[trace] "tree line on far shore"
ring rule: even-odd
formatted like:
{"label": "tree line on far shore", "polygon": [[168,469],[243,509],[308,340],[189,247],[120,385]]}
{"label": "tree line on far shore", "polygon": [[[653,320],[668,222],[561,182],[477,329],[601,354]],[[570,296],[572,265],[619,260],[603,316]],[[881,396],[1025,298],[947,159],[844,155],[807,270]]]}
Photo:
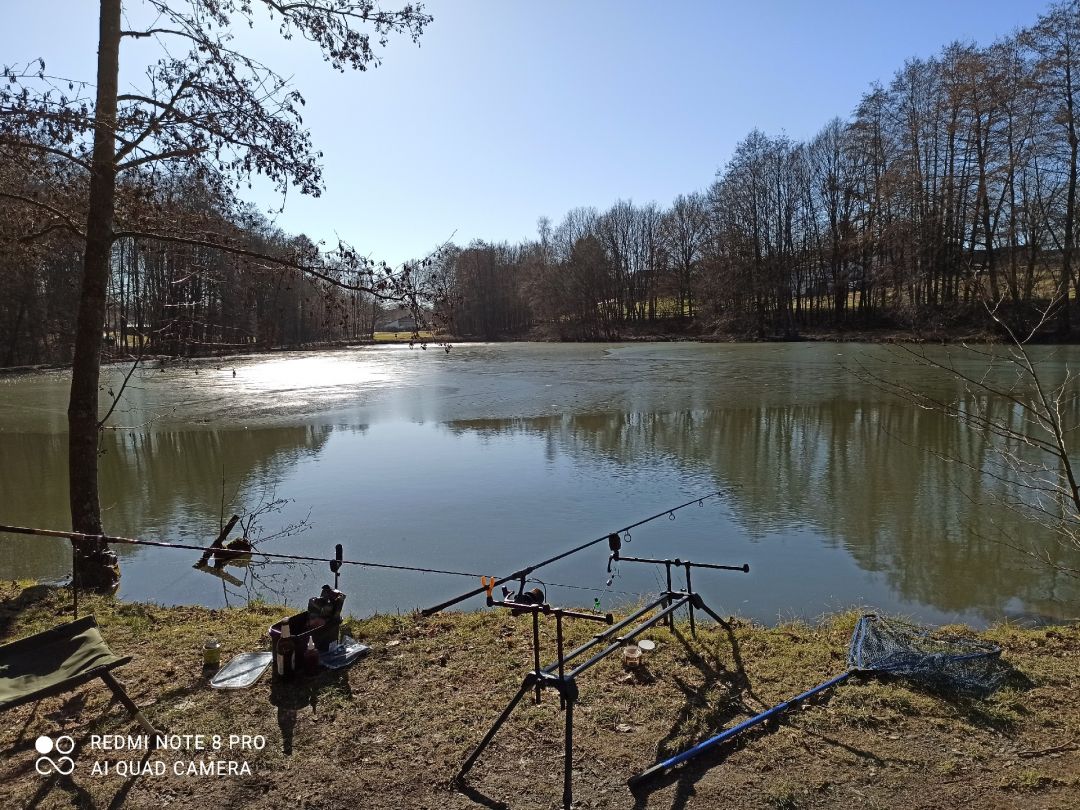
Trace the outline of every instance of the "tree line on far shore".
{"label": "tree line on far shore", "polygon": [[[185,355],[356,340],[369,337],[384,308],[371,295],[295,271],[304,256],[315,257],[320,249],[306,237],[288,235],[253,208],[194,175],[160,175],[152,181],[124,188],[120,197],[132,197],[141,226],[154,225],[153,238],[136,235],[118,237],[113,245],[107,310],[102,336],[106,351],[119,358],[140,352]],[[70,355],[74,326],[72,315],[77,306],[83,245],[81,238],[61,229],[26,239],[48,225],[26,220],[35,213],[0,195],[0,366],[67,361]],[[42,185],[50,183],[49,197],[61,188],[76,198],[85,179],[77,176],[60,177],[63,167],[55,161],[39,160],[34,175],[0,168],[0,190],[11,195],[39,197]],[[250,252],[246,255],[188,241],[171,242],[157,237],[167,231],[204,235],[210,233]]]}
{"label": "tree line on far shore", "polygon": [[933,58],[908,60],[887,85],[873,84],[848,119],[833,118],[808,142],[751,131],[707,189],[678,196],[668,208],[619,200],[608,209],[574,208],[556,225],[541,217],[536,238],[516,245],[476,243],[448,254],[441,266],[454,305],[447,313],[454,333],[491,339],[537,331],[565,338],[612,338],[628,332],[673,329],[678,325],[753,337],[791,337],[812,329],[895,327],[933,330],[947,324],[984,322],[987,300],[1022,326],[1041,321],[1040,310],[1053,303],[1052,329],[1063,338],[1072,330],[1078,284],[1076,264],[1078,137],[1080,130],[1080,1],[1071,0],[1052,6],[1029,27],[986,47],[954,42]]}
{"label": "tree line on far shore", "polygon": [[[427,292],[429,321],[446,334],[487,339],[533,336],[566,339],[612,339],[636,332],[725,332],[750,338],[791,337],[816,329],[934,328],[977,320],[983,302],[990,300],[1021,325],[1036,322],[1049,302],[1057,308],[1049,323],[1058,337],[1067,338],[1075,321],[1076,265],[1078,138],[1080,131],[1080,0],[1051,5],[1031,26],[986,47],[954,42],[931,59],[907,61],[887,85],[873,85],[848,119],[833,118],[808,142],[751,131],[707,188],[678,196],[669,207],[619,200],[606,210],[574,208],[558,224],[542,216],[536,237],[518,244],[447,246],[414,279]],[[136,349],[184,354],[362,339],[382,318],[380,304],[369,293],[342,283],[326,253],[304,236],[287,235],[209,175],[160,168],[130,173],[118,192],[119,214],[140,226],[114,240],[103,339],[117,356]],[[0,164],[0,366],[69,360],[83,241],[57,217],[86,199],[88,176],[55,155],[65,144],[41,143],[29,159]],[[296,273],[309,264],[321,273]]]}

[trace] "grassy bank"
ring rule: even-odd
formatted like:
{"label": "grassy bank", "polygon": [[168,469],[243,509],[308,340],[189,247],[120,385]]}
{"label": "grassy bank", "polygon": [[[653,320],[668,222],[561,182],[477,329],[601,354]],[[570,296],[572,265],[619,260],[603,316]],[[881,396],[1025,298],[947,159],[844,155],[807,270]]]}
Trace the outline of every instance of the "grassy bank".
{"label": "grassy bank", "polygon": [[[473,771],[466,790],[450,791],[449,780],[531,668],[529,619],[496,612],[439,615],[428,619],[389,615],[348,622],[350,634],[372,646],[372,653],[349,670],[282,687],[267,675],[248,691],[211,692],[201,665],[201,647],[208,634],[222,639],[224,656],[265,648],[266,628],[285,612],[269,605],[227,610],[120,603],[106,598],[83,598],[81,609],[94,612],[113,651],[136,658],[117,673],[151,720],[176,735],[265,735],[262,751],[91,752],[91,735],[141,733],[98,681],[68,695],[6,712],[0,736],[0,807],[47,807],[545,808],[558,806],[561,790],[562,715],[553,693],[540,706],[524,701]],[[718,627],[704,628],[694,640],[685,627],[648,633],[658,644],[641,673],[629,675],[613,657],[583,675],[575,726],[575,806],[620,808],[1003,807],[1074,808],[1080,795],[1080,705],[1080,628],[1026,629],[1005,625],[986,631],[1017,671],[1010,684],[987,701],[946,699],[897,682],[853,681],[779,723],[699,760],[634,798],[624,780],[655,761],[841,671],[855,614],[841,614],[814,626],[792,624],[769,628],[735,622],[731,634]],[[10,582],[0,587],[0,639],[8,641],[70,619],[68,592]],[[34,743],[39,734],[69,734],[78,742],[76,771],[68,778],[36,773]],[[210,777],[173,775],[173,762],[214,757],[245,762],[252,774]],[[164,776],[90,775],[94,761],[168,764]],[[583,640],[595,627],[567,622],[573,640]]]}

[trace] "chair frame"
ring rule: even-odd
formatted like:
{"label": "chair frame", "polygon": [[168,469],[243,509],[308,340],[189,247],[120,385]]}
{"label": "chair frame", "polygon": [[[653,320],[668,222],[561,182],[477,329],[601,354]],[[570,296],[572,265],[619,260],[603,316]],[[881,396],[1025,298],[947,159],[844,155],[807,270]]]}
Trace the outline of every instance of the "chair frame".
{"label": "chair frame", "polygon": [[[123,685],[112,675],[112,670],[131,662],[133,656],[124,656],[107,664],[98,666],[56,684],[39,689],[0,705],[0,712],[69,692],[99,677],[108,687],[112,693],[147,733],[155,737],[163,733],[149,722],[138,706],[128,695]],[[96,618],[92,615],[0,646],[0,656],[19,654],[20,648],[33,646],[53,637],[69,634],[77,628],[79,632],[97,626]]]}

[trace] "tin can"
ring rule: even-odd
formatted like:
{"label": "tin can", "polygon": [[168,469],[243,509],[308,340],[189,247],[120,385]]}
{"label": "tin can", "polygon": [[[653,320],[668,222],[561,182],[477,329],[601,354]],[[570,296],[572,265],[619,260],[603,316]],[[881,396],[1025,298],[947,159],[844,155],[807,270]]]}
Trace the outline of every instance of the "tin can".
{"label": "tin can", "polygon": [[216,639],[211,637],[205,642],[203,650],[203,666],[207,668],[216,668],[220,666],[221,658],[221,643]]}

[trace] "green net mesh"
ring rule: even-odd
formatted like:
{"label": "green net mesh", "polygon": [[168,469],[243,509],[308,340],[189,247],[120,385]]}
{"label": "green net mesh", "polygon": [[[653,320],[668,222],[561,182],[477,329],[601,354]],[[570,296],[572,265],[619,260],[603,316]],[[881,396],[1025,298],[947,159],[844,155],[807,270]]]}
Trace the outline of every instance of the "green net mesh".
{"label": "green net mesh", "polygon": [[977,639],[931,630],[891,619],[887,620],[874,614],[866,614],[858,620],[852,638],[848,659],[849,668],[861,671],[886,673],[911,679],[940,691],[950,691],[979,696],[984,696],[999,688],[1010,670],[1000,659],[1001,647]]}

